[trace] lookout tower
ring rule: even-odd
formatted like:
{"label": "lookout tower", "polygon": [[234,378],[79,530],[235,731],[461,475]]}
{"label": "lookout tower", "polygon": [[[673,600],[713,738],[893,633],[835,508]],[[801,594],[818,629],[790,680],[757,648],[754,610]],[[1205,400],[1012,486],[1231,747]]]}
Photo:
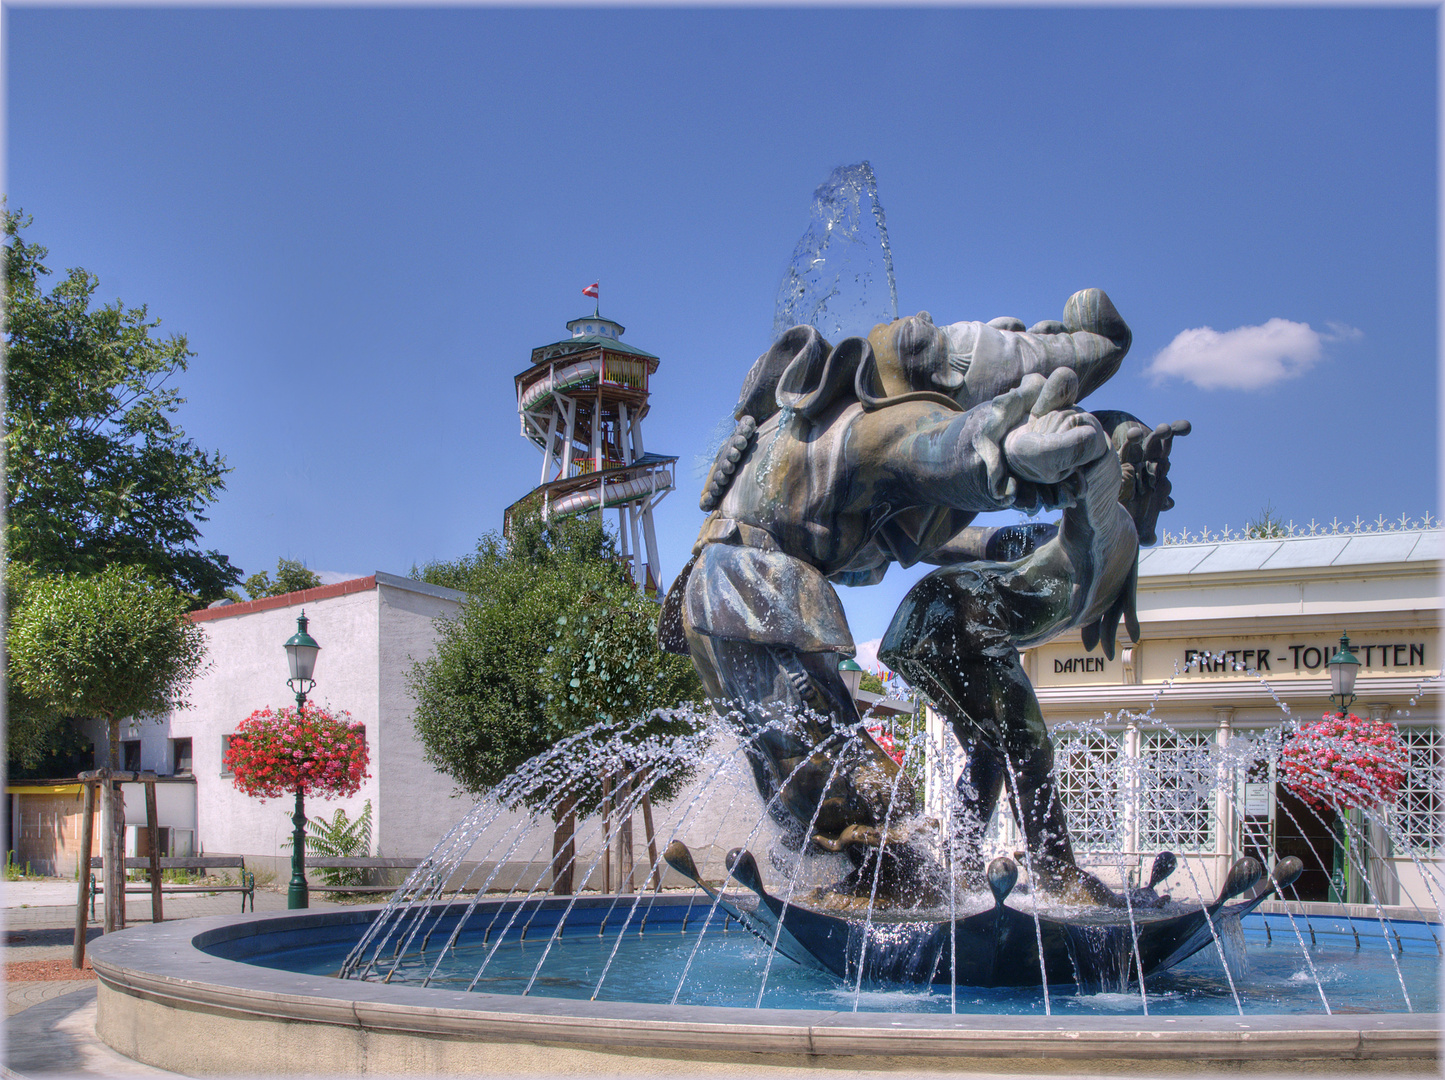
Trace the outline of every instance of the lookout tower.
{"label": "lookout tower", "polygon": [[506,510],[504,528],[509,528],[513,514],[537,503],[543,516],[599,513],[608,508],[617,509],[620,548],[638,586],[651,594],[657,591],[661,579],[652,509],[674,486],[676,457],[645,452],[641,424],[649,410],[649,378],[658,368],[659,358],[620,340],[626,328],[596,314],[567,322],[572,337],[533,349],[529,367],[515,377],[521,433],[543,451],[538,487]]}

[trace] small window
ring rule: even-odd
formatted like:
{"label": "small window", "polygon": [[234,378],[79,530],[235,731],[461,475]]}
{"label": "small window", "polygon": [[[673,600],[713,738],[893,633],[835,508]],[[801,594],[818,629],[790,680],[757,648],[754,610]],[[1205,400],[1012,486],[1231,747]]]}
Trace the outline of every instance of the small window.
{"label": "small window", "polygon": [[230,748],[231,740],[235,737],[234,733],[222,735],[221,756],[221,776],[233,776],[233,770],[228,767],[225,760],[226,755]]}
{"label": "small window", "polygon": [[122,740],[122,768],[126,771],[141,771],[141,740]]}
{"label": "small window", "polygon": [[192,738],[177,738],[171,740],[171,758],[173,774],[179,776],[192,776]]}

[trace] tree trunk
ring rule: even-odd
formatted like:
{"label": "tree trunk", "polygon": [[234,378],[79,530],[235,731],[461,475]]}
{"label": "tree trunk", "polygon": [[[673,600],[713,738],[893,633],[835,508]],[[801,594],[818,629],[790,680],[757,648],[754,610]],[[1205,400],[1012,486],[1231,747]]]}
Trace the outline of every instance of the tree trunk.
{"label": "tree trunk", "polygon": [[658,857],[649,791],[644,791],[641,800],[643,815],[645,838],[648,852],[650,871],[645,887],[656,891],[661,889],[662,872]]}
{"label": "tree trunk", "polygon": [[632,786],[629,779],[623,779],[619,781],[617,803],[619,818],[617,835],[618,887],[619,893],[632,893],[634,889],[634,868]]}
{"label": "tree trunk", "polygon": [[103,872],[105,905],[104,932],[110,933],[125,928],[125,884],[124,845],[125,829],[124,798],[120,782],[114,775],[120,770],[120,720],[111,717],[108,721],[108,753],[111,776],[105,782],[104,830],[106,834],[103,846]]}
{"label": "tree trunk", "polygon": [[156,787],[153,780],[144,785],[147,820],[147,835],[149,851],[152,916],[152,923],[163,922],[159,841]]}
{"label": "tree trunk", "polygon": [[611,878],[612,862],[611,844],[612,840],[612,778],[610,774],[605,774],[602,780],[602,789],[603,795],[602,806],[603,828],[602,857],[604,870],[603,885],[603,893],[610,894],[612,890]]}
{"label": "tree trunk", "polygon": [[569,895],[573,893],[574,872],[576,860],[575,830],[576,826],[575,799],[570,795],[564,797],[553,810],[554,828],[552,870],[552,894],[557,895]]}

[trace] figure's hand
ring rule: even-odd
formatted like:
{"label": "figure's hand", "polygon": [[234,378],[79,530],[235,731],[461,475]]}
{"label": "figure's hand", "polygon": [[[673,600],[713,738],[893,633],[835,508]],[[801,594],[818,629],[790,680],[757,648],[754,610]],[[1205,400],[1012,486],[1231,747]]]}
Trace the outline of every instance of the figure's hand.
{"label": "figure's hand", "polygon": [[1131,415],[1120,412],[1098,412],[1095,416],[1111,434],[1111,443],[1121,462],[1123,470],[1120,500],[1134,521],[1141,545],[1155,544],[1158,515],[1176,505],[1170,495],[1172,485],[1168,478],[1173,439],[1189,434],[1192,425],[1187,421],[1179,421],[1150,428]]}
{"label": "figure's hand", "polygon": [[1110,450],[1109,441],[1098,421],[1091,415],[1073,407],[1079,381],[1071,369],[1060,368],[1045,380],[1038,376],[1026,376],[1018,390],[1004,397],[1017,397],[1012,407],[1019,408],[1028,400],[1029,412],[1004,438],[1003,451],[1010,471],[1019,478],[1041,485],[1056,485]]}

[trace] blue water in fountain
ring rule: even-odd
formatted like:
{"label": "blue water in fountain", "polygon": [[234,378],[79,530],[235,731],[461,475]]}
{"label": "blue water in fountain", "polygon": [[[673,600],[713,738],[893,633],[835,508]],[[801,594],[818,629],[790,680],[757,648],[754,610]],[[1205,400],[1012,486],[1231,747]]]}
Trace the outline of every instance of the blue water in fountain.
{"label": "blue water in fountain", "polygon": [[[595,924],[570,928],[552,944],[540,972],[534,970],[547,947],[551,927],[534,928],[524,942],[517,927],[497,950],[476,984],[477,992],[519,995],[534,977],[531,996],[591,1000],[605,968],[609,970],[595,1000],[666,1004],[672,1000],[709,908],[699,901],[686,931],[679,930],[686,907],[654,908],[640,934],[636,922],[621,934],[621,949],[613,959],[619,936],[611,927],[598,934]],[[769,947],[717,912],[703,934],[702,946],[676,999],[677,1004],[752,1008],[766,970],[768,976],[763,1008],[854,1011],[875,1012],[950,1013],[950,988],[849,982],[785,961],[769,963]],[[1372,920],[1352,920],[1359,933],[1359,948],[1347,918],[1311,917],[1315,940],[1308,953],[1334,1013],[1407,1011],[1394,966]],[[1237,986],[1243,1005],[1250,1013],[1321,1014],[1320,991],[1284,916],[1252,914],[1244,919],[1245,977]],[[1150,1016],[1223,1015],[1237,1012],[1219,957],[1211,948],[1146,981]],[[362,927],[341,927],[335,940],[288,943],[265,954],[250,951],[260,939],[241,939],[208,947],[213,954],[298,973],[334,976]],[[1395,921],[1400,938],[1400,966],[1416,1012],[1438,1012],[1441,959],[1433,937],[1424,923]],[[959,986],[953,1004],[959,1014],[1039,1015],[1043,1010],[1042,989],[981,989]],[[1083,995],[1066,986],[1050,987],[1053,1015],[1110,1015],[1143,1012],[1138,988]],[[451,990],[465,990],[496,940],[484,943],[481,930],[464,930],[429,986]],[[394,985],[420,985],[439,952],[434,947],[425,954],[407,953],[390,982]]]}

